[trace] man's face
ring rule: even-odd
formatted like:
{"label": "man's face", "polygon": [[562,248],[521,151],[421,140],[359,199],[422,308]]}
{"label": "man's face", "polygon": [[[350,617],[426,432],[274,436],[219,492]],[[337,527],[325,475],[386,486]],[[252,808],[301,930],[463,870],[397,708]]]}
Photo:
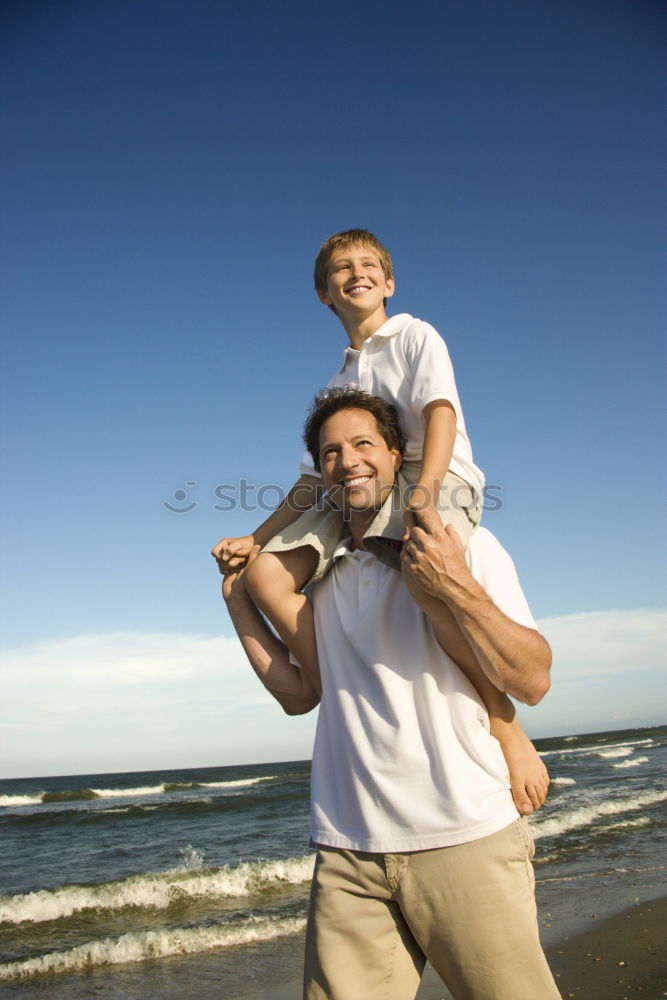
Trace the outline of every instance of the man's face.
{"label": "man's face", "polygon": [[319,293],[321,301],[327,305],[333,305],[339,316],[359,318],[375,313],[380,308],[384,310],[384,299],[394,295],[394,279],[385,277],[379,257],[373,250],[360,245],[356,245],[347,249],[334,252],[329,262],[327,273],[327,291]]}
{"label": "man's face", "polygon": [[374,416],[366,410],[356,409],[345,409],[337,412],[323,423],[320,433],[320,464],[324,485],[347,516],[356,512],[379,510],[391,491],[402,457],[398,449],[390,449],[378,429]]}

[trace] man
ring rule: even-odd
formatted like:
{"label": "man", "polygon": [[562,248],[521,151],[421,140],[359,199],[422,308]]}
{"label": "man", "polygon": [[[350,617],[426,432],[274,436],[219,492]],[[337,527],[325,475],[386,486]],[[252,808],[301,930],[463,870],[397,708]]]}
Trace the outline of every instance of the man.
{"label": "man", "polygon": [[342,511],[337,524],[341,536],[332,570],[311,589],[317,644],[302,667],[291,661],[288,648],[268,628],[247,593],[242,574],[227,577],[222,588],[232,620],[255,672],[289,715],[310,711],[319,701],[319,683],[313,681],[319,663],[322,694],[313,759],[310,838],[318,846],[307,935],[304,995],[308,1000],[407,1000],[415,995],[427,957],[458,1000],[556,1000],[559,996],[539,943],[534,896],[531,838],[511,799],[503,757],[476,689],[444,650],[458,628],[473,651],[486,684],[533,705],[549,687],[550,654],[531,617],[509,557],[486,529],[477,528],[465,554],[454,531],[429,514],[416,515],[402,549],[402,575],[364,549],[364,537],[375,536],[400,487],[401,433],[393,406],[353,388],[328,391],[316,399],[305,433],[328,490],[336,495]]}

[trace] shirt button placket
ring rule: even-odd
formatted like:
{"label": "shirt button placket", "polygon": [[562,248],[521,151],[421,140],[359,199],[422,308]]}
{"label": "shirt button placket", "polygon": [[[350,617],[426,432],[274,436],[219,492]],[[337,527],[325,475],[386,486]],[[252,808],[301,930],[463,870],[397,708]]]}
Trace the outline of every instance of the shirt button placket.
{"label": "shirt button placket", "polygon": [[368,359],[367,343],[363,343],[360,351],[358,365],[359,386],[363,391],[368,392],[372,391],[372,386],[370,376],[370,365]]}

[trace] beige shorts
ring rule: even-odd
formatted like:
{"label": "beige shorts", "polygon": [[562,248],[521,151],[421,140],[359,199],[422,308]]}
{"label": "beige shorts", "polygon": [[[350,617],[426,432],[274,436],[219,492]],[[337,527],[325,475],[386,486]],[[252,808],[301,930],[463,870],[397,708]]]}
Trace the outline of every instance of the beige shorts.
{"label": "beige shorts", "polygon": [[304,1000],[414,1000],[427,958],[458,1000],[561,1000],[539,941],[531,859],[534,849],[525,819],[520,819],[497,833],[459,846],[410,853],[378,854],[319,847],[313,880],[307,933],[304,985]]}
{"label": "beige shorts", "polygon": [[[313,583],[321,579],[330,567],[334,552],[340,540],[349,533],[340,511],[329,506],[325,497],[323,501],[303,514],[283,531],[268,542],[262,551],[269,552],[291,551],[306,546],[312,547],[318,555],[317,568],[309,582]],[[418,480],[420,462],[403,462],[392,493],[376,516],[364,537],[364,546],[380,560],[395,569],[400,570],[400,549],[395,543],[400,541],[404,532],[403,510],[412,485]],[[436,507],[444,524],[453,524],[465,548],[481,516],[481,498],[475,496],[471,487],[457,475],[448,471],[443,482]]]}

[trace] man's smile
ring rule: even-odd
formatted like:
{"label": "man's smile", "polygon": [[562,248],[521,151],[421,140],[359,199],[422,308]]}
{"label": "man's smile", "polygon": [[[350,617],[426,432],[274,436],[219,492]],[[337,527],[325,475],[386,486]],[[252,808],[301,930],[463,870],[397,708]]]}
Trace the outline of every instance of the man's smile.
{"label": "man's smile", "polygon": [[361,475],[351,478],[346,478],[341,481],[341,485],[344,487],[357,487],[365,484],[373,477],[370,473],[368,474]]}

